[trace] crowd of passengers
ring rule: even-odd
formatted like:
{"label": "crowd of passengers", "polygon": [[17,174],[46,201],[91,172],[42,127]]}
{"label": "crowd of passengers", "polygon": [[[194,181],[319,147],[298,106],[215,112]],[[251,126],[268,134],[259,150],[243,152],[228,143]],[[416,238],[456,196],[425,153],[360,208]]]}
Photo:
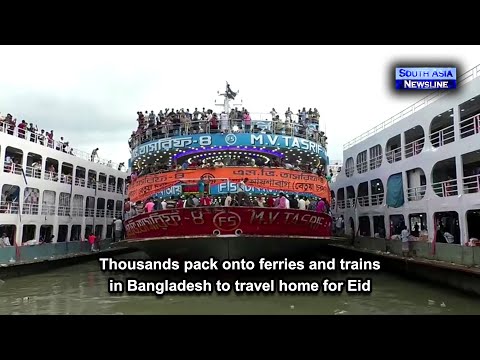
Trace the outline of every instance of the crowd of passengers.
{"label": "crowd of passengers", "polygon": [[323,165],[313,166],[315,165],[301,163],[298,159],[295,164],[288,163],[282,158],[275,158],[268,161],[262,158],[250,159],[250,160],[243,156],[237,159],[226,157],[222,160],[216,160],[215,162],[211,163],[204,159],[193,159],[191,162],[185,161],[180,165],[175,163],[169,166],[167,163],[163,162],[153,164],[145,166],[139,171],[134,169],[127,180],[133,182],[139,177],[146,175],[172,171],[178,171],[183,170],[204,168],[207,169],[214,169],[229,166],[243,166],[256,167],[283,168],[289,170],[294,170],[312,173],[326,178],[330,182],[333,177],[333,172],[331,168],[328,174],[327,174]]}
{"label": "crowd of passengers", "polygon": [[264,195],[252,197],[248,196],[245,192],[241,191],[235,194],[229,193],[223,196],[212,196],[206,193],[202,193],[177,196],[172,196],[169,198],[150,198],[143,202],[132,203],[130,199],[126,199],[124,205],[124,221],[136,215],[157,210],[162,210],[180,208],[211,207],[234,206],[279,208],[288,209],[296,209],[312,211],[331,215],[330,206],[327,199],[293,195],[287,195],[281,192],[277,196],[271,195]]}
{"label": "crowd of passengers", "polygon": [[316,108],[307,111],[305,107],[301,110],[299,109],[295,117],[289,106],[285,113],[285,117],[281,117],[273,107],[271,112],[272,118],[272,128],[261,128],[256,124],[252,124],[252,119],[248,110],[244,108],[240,110],[236,108],[232,109],[229,114],[222,112],[218,114],[212,110],[203,108],[200,112],[196,107],[192,113],[189,109],[171,109],[167,108],[155,115],[154,111],[137,112],[137,119],[138,125],[137,130],[133,131],[128,142],[131,150],[142,143],[152,140],[171,136],[207,133],[229,133],[233,132],[260,133],[272,134],[273,133],[293,135],[301,137],[320,143],[325,148],[327,144],[325,133],[318,130],[318,121],[320,116]]}

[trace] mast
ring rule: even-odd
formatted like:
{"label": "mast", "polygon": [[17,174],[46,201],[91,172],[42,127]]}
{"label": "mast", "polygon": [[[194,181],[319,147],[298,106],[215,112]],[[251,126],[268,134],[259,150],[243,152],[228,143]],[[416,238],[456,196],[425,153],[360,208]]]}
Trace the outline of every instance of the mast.
{"label": "mast", "polygon": [[[223,107],[223,111],[227,114],[229,114],[231,109],[230,102],[230,101],[235,100],[236,97],[239,92],[239,90],[236,91],[238,92],[233,92],[230,87],[230,86],[227,80],[226,84],[226,88],[224,93],[220,94],[220,90],[216,92],[225,99],[223,99],[223,104],[217,104],[215,100],[215,105],[217,106],[221,106]],[[242,103],[238,104],[233,104],[232,103],[233,107],[242,105]]]}

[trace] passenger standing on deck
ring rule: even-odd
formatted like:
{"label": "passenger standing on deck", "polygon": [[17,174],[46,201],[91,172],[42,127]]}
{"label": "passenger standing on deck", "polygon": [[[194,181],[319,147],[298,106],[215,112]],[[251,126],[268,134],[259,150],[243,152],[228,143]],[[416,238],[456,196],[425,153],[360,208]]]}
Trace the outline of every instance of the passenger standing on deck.
{"label": "passenger standing on deck", "polygon": [[0,246],[3,247],[7,246],[11,246],[9,238],[6,233],[3,233],[1,238],[0,239]]}
{"label": "passenger standing on deck", "polygon": [[232,198],[230,193],[227,193],[227,197],[226,195],[224,206],[229,207],[227,206],[231,206],[232,202]]}
{"label": "passenger standing on deck", "polygon": [[166,209],[169,209],[176,208],[176,206],[177,202],[175,201],[174,196],[171,196],[169,200],[166,201]]}
{"label": "passenger standing on deck", "polygon": [[118,241],[122,240],[123,221],[120,219],[115,219],[114,222],[114,241]]}
{"label": "passenger standing on deck", "polygon": [[316,212],[320,213],[324,213],[326,210],[326,206],[324,201],[323,198],[320,198],[316,205]]}
{"label": "passenger standing on deck", "polygon": [[306,204],[303,196],[300,196],[300,197],[298,201],[298,209],[302,210],[306,210]]}
{"label": "passenger standing on deck", "polygon": [[96,236],[92,233],[91,232],[88,238],[89,243],[91,246],[91,251],[94,252],[97,250],[95,248]]}
{"label": "passenger standing on deck", "polygon": [[403,229],[401,232],[402,250],[403,256],[408,256],[409,252],[409,232],[406,226],[404,224]]}
{"label": "passenger standing on deck", "polygon": [[203,179],[200,179],[197,184],[198,186],[198,191],[201,197],[203,196],[205,189],[205,181],[204,183]]}
{"label": "passenger standing on deck", "polygon": [[149,198],[146,204],[145,203],[144,211],[148,213],[153,211],[155,205],[153,201],[152,202],[152,198]]}
{"label": "passenger standing on deck", "polygon": [[277,208],[288,209],[287,205],[287,201],[286,197],[285,197],[283,192],[282,191],[279,195],[278,201],[276,206]]}
{"label": "passenger standing on deck", "polygon": [[159,210],[166,210],[167,208],[167,203],[165,199],[164,198],[161,202],[161,209]]}

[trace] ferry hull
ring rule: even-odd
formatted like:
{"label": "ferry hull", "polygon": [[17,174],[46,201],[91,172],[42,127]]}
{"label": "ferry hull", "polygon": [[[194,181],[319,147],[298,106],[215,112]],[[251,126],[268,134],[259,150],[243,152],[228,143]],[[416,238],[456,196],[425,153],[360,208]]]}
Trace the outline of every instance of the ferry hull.
{"label": "ferry hull", "polygon": [[158,259],[167,257],[198,259],[212,257],[220,259],[237,259],[245,256],[251,259],[262,257],[271,258],[300,255],[321,249],[331,239],[331,219],[328,215],[301,210],[266,208],[234,207],[209,207],[205,208],[191,208],[164,210],[140,215],[126,221],[127,239],[118,244],[136,248],[145,252],[152,258]]}

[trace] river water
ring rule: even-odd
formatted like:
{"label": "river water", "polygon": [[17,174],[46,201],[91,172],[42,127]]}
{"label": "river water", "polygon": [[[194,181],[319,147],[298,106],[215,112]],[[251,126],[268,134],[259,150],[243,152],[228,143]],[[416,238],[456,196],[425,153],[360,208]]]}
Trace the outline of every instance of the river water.
{"label": "river water", "polygon": [[[321,314],[333,315],[390,314],[480,314],[480,299],[468,296],[454,290],[421,282],[407,280],[399,276],[382,272],[371,273],[373,292],[369,295],[350,295],[344,292],[339,295],[326,295],[321,293],[316,295],[230,295],[226,296],[216,295],[167,295],[160,297],[153,295],[110,295],[107,290],[108,279],[113,274],[100,272],[99,261],[95,261],[42,273],[0,281],[0,314],[109,314],[118,315],[141,314]],[[333,274],[332,279],[342,279],[349,275],[341,273]],[[139,254],[128,254],[116,258],[139,258]],[[287,280],[305,280],[305,276],[299,278],[291,277]],[[116,274],[115,278],[120,279],[126,275]]]}

